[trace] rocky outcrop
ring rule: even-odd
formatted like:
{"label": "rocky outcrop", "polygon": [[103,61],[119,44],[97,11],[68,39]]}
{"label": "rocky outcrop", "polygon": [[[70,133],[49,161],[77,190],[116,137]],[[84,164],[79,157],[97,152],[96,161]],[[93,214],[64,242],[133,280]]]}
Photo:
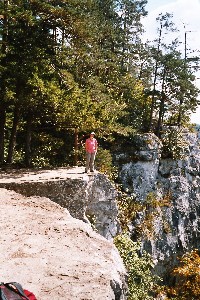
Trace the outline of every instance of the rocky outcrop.
{"label": "rocky outcrop", "polygon": [[[181,143],[179,146],[180,158],[170,158],[170,156],[163,158],[163,146],[161,142],[155,135],[151,134],[138,135],[136,136],[131,149],[129,148],[123,160],[120,173],[120,178],[123,184],[124,189],[138,201],[144,205],[148,198],[148,205],[146,205],[146,211],[141,212],[133,226],[133,237],[135,233],[136,225],[144,223],[145,216],[148,209],[151,220],[147,223],[154,235],[145,236],[143,240],[143,248],[152,254],[154,259],[157,264],[156,271],[161,274],[166,271],[167,267],[175,263],[176,257],[189,250],[196,248],[200,249],[200,152],[198,140],[196,134],[185,131],[181,133]],[[119,165],[122,158],[119,154],[117,160]]]}
{"label": "rocky outcrop", "polygon": [[0,188],[0,208],[1,212],[0,225],[1,230],[0,241],[1,277],[1,281],[6,282],[18,281],[23,287],[33,292],[39,300],[83,299],[100,300],[106,299],[111,300],[123,300],[127,299],[126,271],[118,252],[112,242],[107,240],[93,230],[90,225],[80,220],[73,218],[66,209],[44,197],[26,197],[11,191]]}
{"label": "rocky outcrop", "polygon": [[143,135],[136,135],[133,142],[134,147],[127,149],[126,158],[126,163],[125,163],[125,158],[123,158],[123,164],[121,164],[121,157],[118,158],[119,162],[120,172],[120,179],[126,192],[130,194],[134,194],[138,200],[142,201],[146,199],[147,194],[152,191],[156,190],[157,181],[159,164],[160,164],[161,150],[162,145],[159,139],[155,135],[149,134]]}
{"label": "rocky outcrop", "polygon": [[81,220],[92,223],[101,235],[108,239],[112,239],[119,231],[119,227],[117,219],[118,211],[116,201],[117,192],[106,176],[97,172],[89,175],[84,173],[84,167],[75,167],[69,169],[65,168],[50,170],[25,170],[1,172],[0,175],[0,187],[13,190],[26,196],[37,196],[46,197],[62,206],[62,207],[67,208],[72,216]]}
{"label": "rocky outcrop", "polygon": [[[120,168],[119,177],[125,191],[137,202],[143,207],[132,224],[132,237],[137,241],[139,228],[143,238],[141,247],[151,253],[156,264],[155,272],[162,276],[170,266],[176,263],[177,257],[189,250],[196,248],[200,249],[200,151],[197,136],[193,133],[182,131],[175,148],[169,149],[154,135],[149,133],[135,136],[134,140],[127,146],[125,152],[116,154],[116,162]],[[94,225],[100,234],[110,240],[120,231],[117,219],[118,211],[115,199],[117,191],[104,174],[97,173],[89,175],[84,173],[84,168],[64,168],[55,170],[21,171],[14,173],[0,172],[0,187],[10,189],[29,197],[33,196],[47,197],[68,210],[72,216]],[[115,287],[117,296],[118,285],[113,282],[111,287]],[[173,156],[169,151],[180,151]]]}

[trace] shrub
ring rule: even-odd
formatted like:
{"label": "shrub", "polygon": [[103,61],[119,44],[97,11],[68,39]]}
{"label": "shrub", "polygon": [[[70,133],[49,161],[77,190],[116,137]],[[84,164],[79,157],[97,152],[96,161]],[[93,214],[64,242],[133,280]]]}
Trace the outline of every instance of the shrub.
{"label": "shrub", "polygon": [[188,147],[189,145],[187,140],[185,137],[184,129],[182,128],[176,127],[168,129],[164,132],[161,138],[163,146],[162,152],[162,156],[165,157],[169,157],[175,159],[184,159],[187,154],[188,156]]}
{"label": "shrub", "polygon": [[184,254],[179,260],[180,262],[178,266],[173,269],[172,274],[173,278],[175,278],[175,283],[172,287],[166,288],[168,297],[170,297],[166,299],[187,300],[196,300],[200,299],[200,271],[199,273],[200,267],[200,258],[198,250],[194,250],[189,253]]}
{"label": "shrub", "polygon": [[113,165],[112,160],[112,156],[109,150],[104,149],[100,147],[99,146],[98,151],[96,157],[95,165],[97,169],[98,170],[103,173],[107,175],[108,175],[111,180],[114,180],[117,174],[117,172],[114,166]]}
{"label": "shrub", "polygon": [[144,251],[141,256],[139,251],[140,249],[139,243],[133,242],[127,234],[122,234],[115,237],[114,242],[123,260],[125,266],[128,272],[128,285],[129,291],[128,300],[148,300],[153,299],[153,291],[157,281],[158,277],[154,276],[151,271],[154,265],[152,261],[151,256]]}

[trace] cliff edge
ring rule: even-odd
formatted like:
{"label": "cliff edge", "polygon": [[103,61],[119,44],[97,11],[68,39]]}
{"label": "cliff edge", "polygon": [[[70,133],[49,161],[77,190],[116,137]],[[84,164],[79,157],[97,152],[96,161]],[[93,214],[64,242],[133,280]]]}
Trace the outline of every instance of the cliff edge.
{"label": "cliff edge", "polygon": [[0,188],[0,197],[1,215],[0,224],[1,228],[0,245],[1,271],[1,281],[5,282],[14,281],[20,282],[24,288],[28,289],[34,293],[38,300],[48,300],[50,299],[59,300],[63,299],[68,300],[82,299],[89,300],[100,300],[104,299],[115,300],[121,300],[126,299],[126,284],[125,282],[126,272],[118,252],[112,243],[96,232],[92,230],[91,226],[80,220],[73,218],[66,209],[44,197],[34,196],[26,197],[11,190]]}
{"label": "cliff edge", "polygon": [[67,208],[71,215],[76,218],[88,223],[92,223],[100,234],[109,240],[112,240],[120,230],[117,218],[118,214],[118,210],[116,200],[117,193],[115,188],[105,175],[97,172],[88,174],[84,174],[84,167],[74,167],[72,168],[59,168],[51,170],[9,170],[0,172],[0,187],[15,191],[27,197],[34,196],[46,197],[65,208]]}

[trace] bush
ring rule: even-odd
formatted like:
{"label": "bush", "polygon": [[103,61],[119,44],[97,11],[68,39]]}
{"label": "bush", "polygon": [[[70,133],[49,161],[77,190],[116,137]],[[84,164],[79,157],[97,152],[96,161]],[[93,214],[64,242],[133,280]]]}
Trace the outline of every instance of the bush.
{"label": "bush", "polygon": [[163,158],[168,157],[175,159],[184,159],[187,154],[188,156],[188,146],[189,146],[188,142],[185,137],[184,130],[184,128],[174,127],[175,128],[171,128],[165,131],[161,137],[162,143],[163,145],[162,154]]}
{"label": "bush", "polygon": [[126,268],[128,272],[128,285],[129,291],[128,300],[148,300],[153,299],[153,291],[156,284],[158,277],[153,276],[151,271],[154,266],[150,255],[145,252],[142,253],[142,256],[139,252],[140,248],[139,243],[133,242],[127,234],[122,234],[115,237],[114,242],[122,258]]}
{"label": "bush", "polygon": [[166,289],[168,297],[170,297],[166,299],[187,300],[196,300],[200,299],[200,259],[199,251],[198,250],[194,250],[185,254],[179,259],[180,263],[177,267],[174,268],[172,272],[172,276],[175,280],[174,279],[175,282],[173,286]]}
{"label": "bush", "polygon": [[104,149],[100,147],[99,146],[98,151],[96,157],[95,165],[98,171],[99,171],[109,176],[109,178],[114,180],[114,179],[116,176],[117,171],[113,165],[112,162],[112,156],[109,150]]}

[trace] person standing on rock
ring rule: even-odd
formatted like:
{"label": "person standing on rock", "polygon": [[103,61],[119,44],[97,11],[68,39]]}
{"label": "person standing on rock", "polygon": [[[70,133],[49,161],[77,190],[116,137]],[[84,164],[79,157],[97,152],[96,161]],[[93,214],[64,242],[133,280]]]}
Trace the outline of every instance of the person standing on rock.
{"label": "person standing on rock", "polygon": [[96,133],[92,132],[91,131],[90,136],[86,141],[85,145],[86,155],[86,164],[85,173],[88,173],[89,169],[92,172],[94,172],[94,167],[95,157],[97,152],[98,144],[96,139],[94,138],[95,134]]}

